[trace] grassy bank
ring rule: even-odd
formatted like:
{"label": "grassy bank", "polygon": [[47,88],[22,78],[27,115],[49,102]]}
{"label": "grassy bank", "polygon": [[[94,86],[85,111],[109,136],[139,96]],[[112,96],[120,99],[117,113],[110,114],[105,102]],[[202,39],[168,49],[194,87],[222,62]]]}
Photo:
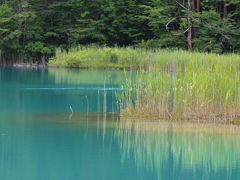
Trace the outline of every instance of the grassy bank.
{"label": "grassy bank", "polygon": [[130,48],[100,48],[94,47],[96,48],[86,47],[80,47],[78,48],[70,49],[68,52],[64,51],[57,50],[56,52],[56,56],[50,60],[48,65],[51,66],[57,67],[78,68],[128,68],[132,67],[135,68],[140,66],[140,64],[146,65],[146,63],[148,63],[149,58],[146,57],[153,53]]}
{"label": "grassy bank", "polygon": [[172,52],[168,51],[159,51],[154,53],[151,52],[152,56],[151,63],[147,65],[145,69],[139,70],[137,76],[134,80],[126,78],[125,91],[122,96],[121,104],[124,111],[122,112],[124,116],[146,119],[166,119],[183,120],[218,121],[239,122],[240,118],[240,56],[236,55],[221,55],[211,54],[191,53],[183,51],[176,51]]}
{"label": "grassy bank", "polygon": [[134,80],[126,77],[126,82],[124,86],[124,91],[119,98],[123,110],[122,114],[129,117],[159,119],[176,119],[217,120],[225,121],[240,120],[240,56],[231,54],[227,55],[222,55],[198,53],[191,53],[179,50],[174,51],[166,50],[148,50],[128,48],[83,48],[79,49],[71,49],[68,53],[58,51],[56,57],[49,62],[49,66],[70,67],[109,67],[128,68],[132,67],[138,69],[137,77]]}

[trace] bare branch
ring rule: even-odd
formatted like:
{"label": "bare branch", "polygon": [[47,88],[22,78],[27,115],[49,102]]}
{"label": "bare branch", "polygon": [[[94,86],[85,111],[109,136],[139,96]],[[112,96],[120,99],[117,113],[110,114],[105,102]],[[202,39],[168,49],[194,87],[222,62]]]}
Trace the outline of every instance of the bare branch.
{"label": "bare branch", "polygon": [[179,2],[177,1],[179,0],[176,0],[176,3],[181,7],[186,10],[188,9]]}
{"label": "bare branch", "polygon": [[177,17],[175,17],[171,19],[171,20],[165,25],[167,32],[169,28],[168,27],[170,23],[174,21]]}
{"label": "bare branch", "polygon": [[192,29],[192,24],[182,33],[183,34],[184,34],[190,30],[191,27]]}

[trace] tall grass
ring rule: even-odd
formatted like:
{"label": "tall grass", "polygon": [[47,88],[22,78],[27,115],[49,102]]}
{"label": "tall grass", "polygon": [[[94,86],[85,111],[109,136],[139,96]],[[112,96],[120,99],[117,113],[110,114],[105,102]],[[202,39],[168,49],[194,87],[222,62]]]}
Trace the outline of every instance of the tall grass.
{"label": "tall grass", "polygon": [[240,119],[240,56],[236,55],[221,55],[211,54],[191,53],[183,51],[176,51],[172,52],[168,51],[159,51],[154,53],[154,62],[155,63],[143,70],[139,70],[138,73],[137,78],[133,80],[126,78],[125,89],[123,97],[122,106],[125,110],[123,114],[128,116],[132,116],[163,119],[169,118],[174,119],[221,120],[223,121],[228,120]]}
{"label": "tall grass", "polygon": [[79,47],[65,52],[57,51],[56,56],[50,60],[49,66],[74,67],[107,67],[130,68],[138,69],[137,76],[134,80],[126,76],[126,82],[124,86],[124,92],[121,98],[121,103],[123,110],[122,115],[164,119],[168,118],[173,119],[224,120],[240,119],[240,56],[232,54],[223,55],[200,53],[195,52],[191,53],[186,51],[178,50],[150,50],[129,48],[87,47]]}
{"label": "tall grass", "polygon": [[144,50],[129,48],[112,48],[104,47],[106,48],[94,47],[79,47],[77,48],[73,48],[68,51],[62,51],[59,49],[56,50],[56,56],[50,59],[49,66],[59,67],[80,68],[132,68],[136,68],[149,62],[152,52]]}

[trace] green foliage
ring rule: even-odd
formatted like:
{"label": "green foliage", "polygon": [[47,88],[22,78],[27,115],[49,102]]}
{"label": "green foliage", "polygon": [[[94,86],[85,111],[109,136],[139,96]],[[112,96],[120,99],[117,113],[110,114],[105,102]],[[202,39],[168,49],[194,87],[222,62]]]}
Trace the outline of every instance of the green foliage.
{"label": "green foliage", "polygon": [[51,55],[51,51],[52,52],[50,48],[46,46],[41,42],[38,41],[33,43],[28,43],[25,48],[26,52],[32,56],[37,56],[42,54]]}
{"label": "green foliage", "polygon": [[49,63],[49,66],[64,67],[76,67],[87,68],[91,67],[122,68],[128,68],[133,67],[137,68],[141,66],[147,66],[145,65],[151,61],[148,62],[149,58],[148,55],[149,55],[146,50],[129,48],[112,48],[104,47],[106,48],[92,47],[80,47],[78,48],[72,48],[67,51],[62,51],[58,49],[55,57],[50,59]]}
{"label": "green foliage", "polygon": [[209,11],[205,11],[200,14],[196,13],[194,17],[194,27],[196,28],[196,32],[194,40],[194,44],[195,48],[196,49],[200,51],[204,51],[220,53],[226,52],[233,51],[239,46],[237,30],[233,25],[229,19],[224,20],[220,19],[219,18],[219,14],[215,11],[211,10]]}
{"label": "green foliage", "polygon": [[[187,49],[187,43],[186,39],[188,26],[187,17],[187,11],[182,6],[186,6],[186,0],[181,1],[182,7],[174,1],[164,0],[55,0],[51,1],[45,0],[24,0],[18,1],[15,0],[11,1],[0,1],[0,43],[1,57],[5,56],[5,59],[11,59],[13,54],[17,60],[25,59],[37,61],[43,57],[47,58],[53,55],[56,47],[66,50],[82,45],[96,44],[110,46],[127,46],[131,45],[139,47],[150,48],[168,48]],[[195,51],[223,53],[240,51],[240,0],[229,0],[226,5],[227,7],[224,12],[224,0],[202,0],[199,11],[193,8],[192,13],[193,29],[193,47]],[[112,54],[112,62],[117,63],[118,59]]]}
{"label": "green foliage", "polygon": [[11,53],[11,51],[16,51],[19,47],[17,41],[21,33],[18,29],[16,23],[15,24],[16,18],[16,17],[13,10],[9,5],[5,4],[1,5],[0,6],[0,48],[2,52],[2,55],[7,55]]}

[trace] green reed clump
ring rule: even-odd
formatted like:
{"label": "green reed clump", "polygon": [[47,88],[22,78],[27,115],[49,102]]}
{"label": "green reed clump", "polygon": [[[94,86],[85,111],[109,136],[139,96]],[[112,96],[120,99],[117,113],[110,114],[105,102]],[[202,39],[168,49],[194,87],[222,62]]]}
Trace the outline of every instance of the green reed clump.
{"label": "green reed clump", "polygon": [[143,70],[139,70],[135,80],[126,79],[125,88],[122,102],[123,114],[129,116],[164,119],[168,118],[173,119],[181,119],[216,120],[232,120],[240,117],[240,56],[234,55],[221,55],[211,54],[191,53],[183,51],[176,51],[172,52],[166,51],[158,51],[160,52],[155,52],[153,64],[145,69]]}
{"label": "green reed clump", "polygon": [[136,79],[127,78],[124,87],[124,91],[121,97],[121,105],[123,109],[122,114],[130,116],[164,119],[168,118],[173,119],[198,119],[207,120],[211,119],[218,120],[232,120],[240,118],[240,56],[232,54],[222,55],[192,52],[192,53],[181,50],[150,50],[134,48],[129,47],[127,48],[91,47],[79,47],[68,50],[68,52],[57,50],[55,57],[50,60],[49,65],[58,67],[101,68],[133,68],[138,70]]}
{"label": "green reed clump", "polygon": [[141,65],[146,66],[146,63],[150,62],[149,59],[154,52],[138,49],[130,48],[124,48],[94,47],[79,47],[77,48],[73,48],[68,51],[61,51],[59,48],[56,52],[56,56],[50,59],[49,66],[62,67],[86,68],[102,67],[105,68],[109,67],[116,68],[136,68]]}

